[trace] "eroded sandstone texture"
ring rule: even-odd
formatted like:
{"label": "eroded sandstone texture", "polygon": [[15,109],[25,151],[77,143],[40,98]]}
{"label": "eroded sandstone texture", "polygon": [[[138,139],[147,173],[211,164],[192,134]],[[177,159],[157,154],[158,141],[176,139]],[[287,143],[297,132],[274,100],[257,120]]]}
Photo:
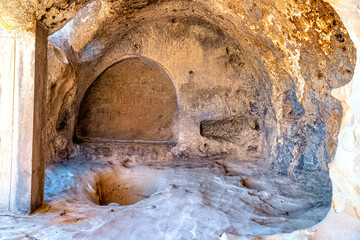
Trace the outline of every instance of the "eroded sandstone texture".
{"label": "eroded sandstone texture", "polygon": [[[54,159],[69,158],[83,156],[93,159],[100,157],[96,145],[87,144],[77,147],[72,142],[81,103],[87,90],[100,75],[110,66],[129,57],[143,57],[151,60],[165,69],[176,93],[178,113],[174,119],[173,128],[176,145],[171,148],[171,159],[212,159],[227,158],[237,162],[245,160],[260,159],[277,173],[289,177],[302,184],[307,191],[330,196],[330,184],[327,165],[333,157],[342,114],[341,105],[329,94],[332,89],[346,84],[352,78],[355,62],[355,49],[345,29],[336,13],[328,4],[321,1],[298,2],[289,0],[284,2],[262,1],[130,1],[117,2],[94,1],[81,10],[77,16],[62,29],[50,37],[58,51],[66,53],[69,63],[65,63],[76,69],[76,77],[68,83],[73,92],[52,95],[51,99],[67,97],[62,107],[57,106],[60,125],[54,138]],[[150,161],[168,161],[170,156],[152,149],[148,156],[157,156]],[[59,77],[52,82],[55,90],[57,82],[65,78]],[[114,154],[114,160],[126,156]],[[107,150],[107,158],[113,153]],[[50,56],[49,64],[55,61]],[[49,126],[49,132],[53,130],[53,126]],[[134,90],[134,96],[140,94]],[[144,125],[149,124],[143,119]]]}

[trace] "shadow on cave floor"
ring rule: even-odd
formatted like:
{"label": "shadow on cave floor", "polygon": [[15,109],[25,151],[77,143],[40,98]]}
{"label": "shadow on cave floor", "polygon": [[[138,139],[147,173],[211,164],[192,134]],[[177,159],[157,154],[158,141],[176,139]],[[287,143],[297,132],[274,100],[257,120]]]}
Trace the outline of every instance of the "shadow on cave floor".
{"label": "shadow on cave floor", "polygon": [[0,218],[1,236],[14,238],[27,236],[36,239],[184,239],[219,239],[224,232],[250,239],[254,237],[263,237],[283,232],[288,232],[309,227],[321,221],[329,210],[330,202],[302,191],[301,187],[284,177],[271,175],[266,169],[253,164],[229,165],[219,162],[212,165],[194,166],[179,164],[165,167],[143,166],[135,166],[128,162],[119,165],[100,162],[84,162],[55,166],[47,169],[46,176],[45,199],[48,205],[31,216],[5,216]]}

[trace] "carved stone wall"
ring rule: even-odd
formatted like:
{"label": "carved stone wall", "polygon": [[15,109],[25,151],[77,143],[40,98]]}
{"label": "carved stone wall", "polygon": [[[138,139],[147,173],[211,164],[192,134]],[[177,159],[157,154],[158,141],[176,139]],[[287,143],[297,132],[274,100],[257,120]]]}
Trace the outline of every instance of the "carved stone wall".
{"label": "carved stone wall", "polygon": [[168,78],[158,69],[142,60],[135,58],[131,58],[122,61],[113,65],[103,72],[88,89],[81,103],[77,128],[77,137],[83,139],[124,140],[167,141],[174,140],[173,122],[177,112],[176,97],[173,86]]}
{"label": "carved stone wall", "polygon": [[[71,100],[71,104],[62,108],[61,112],[67,112],[69,117],[63,124],[64,128],[60,131],[69,136],[75,128],[75,120],[82,100],[88,88],[103,71],[113,64],[131,56],[149,58],[159,63],[169,74],[177,94],[178,118],[176,125],[177,144],[171,148],[172,158],[158,157],[163,161],[177,159],[206,159],[210,161],[217,159],[231,159],[236,162],[256,160],[268,165],[275,173],[287,176],[303,185],[307,191],[330,197],[331,193],[328,164],[334,156],[342,112],[341,104],[331,96],[331,90],[347,83],[353,75],[355,63],[355,50],[347,32],[336,13],[329,5],[321,1],[300,2],[296,1],[275,2],[264,0],[260,2],[226,1],[221,3],[213,1],[164,1],[133,4],[126,2],[119,4],[98,1],[88,5],[60,31],[50,37],[56,46],[62,49],[77,69],[76,86],[78,90]],[[71,137],[67,136],[66,158],[91,157],[94,149],[83,151],[79,145],[73,145]]]}
{"label": "carved stone wall", "polygon": [[0,58],[0,84],[1,88],[0,101],[1,119],[0,138],[0,209],[30,213],[43,204],[43,200],[45,169],[45,112],[44,105],[46,93],[47,61],[47,31],[41,25],[37,24],[34,31],[27,31],[9,32],[0,28],[0,45],[1,49]]}

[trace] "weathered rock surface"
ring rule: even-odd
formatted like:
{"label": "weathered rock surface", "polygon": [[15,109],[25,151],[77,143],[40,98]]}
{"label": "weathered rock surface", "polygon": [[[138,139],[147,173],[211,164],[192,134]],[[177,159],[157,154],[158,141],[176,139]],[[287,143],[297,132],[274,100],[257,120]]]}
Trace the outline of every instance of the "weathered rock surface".
{"label": "weathered rock surface", "polygon": [[271,178],[270,169],[260,169],[257,165],[233,166],[226,175],[220,165],[207,165],[189,168],[189,165],[171,165],[156,168],[147,166],[119,165],[111,165],[105,162],[79,162],[48,168],[47,172],[45,198],[49,205],[32,216],[22,217],[12,214],[0,218],[0,238],[73,239],[172,239],[185,239],[216,240],[225,232],[241,235],[243,239],[251,239],[255,237],[264,237],[275,233],[288,232],[313,225],[323,218],[329,207],[320,203],[310,194],[302,190],[300,185],[291,183],[290,179],[286,177]]}
{"label": "weathered rock surface", "polygon": [[47,117],[46,125],[47,145],[47,159],[66,159],[71,151],[70,148],[72,141],[73,133],[69,126],[69,122],[75,122],[75,117],[71,115],[74,106],[73,102],[74,96],[77,90],[76,79],[76,73],[74,68],[63,51],[55,46],[49,41],[48,50],[48,77],[46,105]]}
{"label": "weathered rock surface", "polygon": [[[53,32],[63,26],[61,30],[50,37],[56,47],[49,51],[49,64],[53,64],[48,90],[48,139],[51,143],[48,153],[50,161],[81,158],[120,161],[126,166],[133,164],[132,160],[126,159],[127,153],[139,156],[139,162],[146,163],[150,158],[167,161],[180,160],[189,162],[188,166],[206,159],[210,162],[221,159],[229,159],[228,165],[222,164],[226,172],[230,164],[250,160],[262,166],[266,165],[276,173],[294,180],[303,190],[329,199],[331,186],[328,174],[328,164],[334,157],[343,109],[345,113],[336,160],[330,166],[334,189],[334,209],[329,214],[324,224],[309,230],[302,230],[289,235],[282,235],[271,239],[330,238],[328,223],[337,237],[352,230],[356,232],[347,239],[357,239],[358,234],[356,222],[359,217],[358,171],[359,96],[357,80],[333,93],[343,104],[344,109],[330,94],[331,90],[348,83],[354,73],[355,59],[355,49],[338,15],[326,2],[312,0],[300,2],[295,0],[279,1],[262,0],[258,1],[116,1],[99,0],[87,5],[72,21],[68,22],[88,1],[44,1],[40,2],[22,1],[27,7],[25,11],[17,5],[0,1],[0,23],[7,28],[33,28],[32,20],[39,19]],[[130,57],[149,58],[164,68],[176,90],[178,116],[174,120],[173,130],[177,133],[176,145],[143,149],[129,145],[119,151],[119,145],[100,142],[80,144],[73,142],[80,107],[87,90],[110,65]],[[341,3],[331,0],[352,32],[353,40],[358,43],[358,2],[351,0]],[[22,14],[19,18],[7,13],[12,11]],[[245,181],[248,187],[259,184]],[[352,21],[346,16],[346,12],[351,12]],[[338,223],[350,222],[343,228]]]}
{"label": "weathered rock surface", "polygon": [[91,0],[43,0],[39,1],[33,0],[14,0],[10,1],[4,0],[0,0],[0,21],[1,25],[10,30],[22,28],[25,29],[31,29],[35,28],[36,21],[42,22],[49,30],[51,34],[62,27],[76,15],[87,3],[91,2]]}
{"label": "weathered rock surface", "polygon": [[[327,3],[310,1],[302,3],[291,1],[276,3],[264,0],[259,2],[224,1],[220,2],[210,1],[161,1],[132,3],[125,1],[118,4],[100,0],[89,5],[61,30],[50,37],[54,44],[65,52],[73,66],[77,69],[76,86],[78,90],[73,98],[71,110],[66,110],[70,116],[77,116],[85,92],[104,70],[113,64],[129,57],[144,57],[152,60],[167,70],[177,96],[178,115],[174,120],[173,131],[177,133],[176,145],[171,151],[175,158],[230,158],[237,161],[255,159],[262,159],[276,172],[302,184],[307,191],[330,196],[331,188],[327,166],[333,157],[342,114],[341,104],[330,96],[331,90],[347,83],[352,78],[355,62],[355,50],[346,30],[334,10]],[[75,129],[75,119],[67,123],[69,133]]]}

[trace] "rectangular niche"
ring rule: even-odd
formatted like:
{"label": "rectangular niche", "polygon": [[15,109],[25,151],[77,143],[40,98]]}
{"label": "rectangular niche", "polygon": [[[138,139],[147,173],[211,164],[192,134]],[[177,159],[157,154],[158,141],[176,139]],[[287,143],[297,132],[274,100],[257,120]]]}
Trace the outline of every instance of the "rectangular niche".
{"label": "rectangular niche", "polygon": [[237,144],[241,149],[241,150],[247,154],[254,155],[261,155],[261,146],[262,142],[261,135],[262,133],[259,121],[259,119],[240,116],[236,117],[231,117],[213,120],[204,120],[200,122],[200,132],[201,136],[211,139],[219,141],[228,141]]}

